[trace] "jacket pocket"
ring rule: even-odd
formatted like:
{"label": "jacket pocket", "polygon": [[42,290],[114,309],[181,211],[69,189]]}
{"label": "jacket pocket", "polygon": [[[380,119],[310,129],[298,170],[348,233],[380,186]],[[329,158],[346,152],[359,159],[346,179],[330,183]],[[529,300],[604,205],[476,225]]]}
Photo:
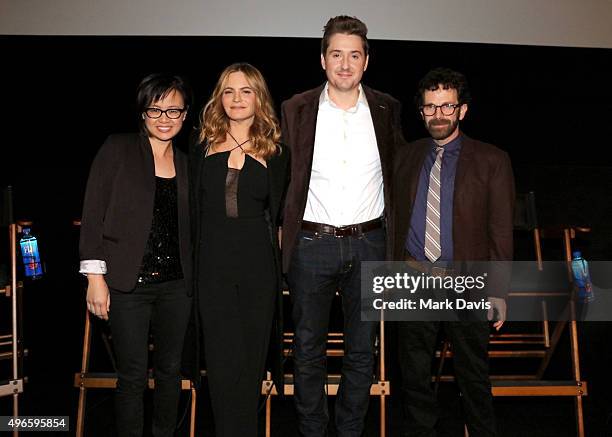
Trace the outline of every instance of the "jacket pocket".
{"label": "jacket pocket", "polygon": [[108,241],[114,243],[119,243],[119,239],[118,238],[103,234],[102,237],[103,240]]}

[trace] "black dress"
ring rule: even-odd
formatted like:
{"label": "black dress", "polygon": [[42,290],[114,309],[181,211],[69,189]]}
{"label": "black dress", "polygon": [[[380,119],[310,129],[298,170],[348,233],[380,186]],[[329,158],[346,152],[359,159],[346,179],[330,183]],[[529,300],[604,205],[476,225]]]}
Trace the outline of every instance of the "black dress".
{"label": "black dress", "polygon": [[199,272],[199,305],[204,337],[206,364],[217,437],[254,437],[257,433],[257,411],[277,290],[274,255],[265,211],[268,205],[268,168],[246,154],[243,169],[228,168],[229,151],[213,154],[205,158],[199,192],[201,208],[201,230]]}

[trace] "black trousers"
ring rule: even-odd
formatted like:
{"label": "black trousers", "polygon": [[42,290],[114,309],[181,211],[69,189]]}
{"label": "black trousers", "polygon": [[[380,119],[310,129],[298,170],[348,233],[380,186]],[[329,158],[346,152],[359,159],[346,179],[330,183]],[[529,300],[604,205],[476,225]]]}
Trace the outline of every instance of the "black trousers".
{"label": "black trousers", "polygon": [[401,387],[402,397],[402,410],[404,422],[403,435],[414,437],[432,437],[436,435],[435,428],[438,418],[436,399],[431,384],[431,370],[438,331],[441,324],[452,344],[454,356],[453,360],[456,378],[461,392],[465,419],[470,436],[487,437],[497,435],[489,376],[488,355],[489,327],[487,322],[475,321],[441,322],[415,322],[398,322],[398,351],[402,381]]}
{"label": "black trousers", "polygon": [[183,279],[156,284],[140,286],[130,293],[124,293],[111,289],[110,324],[116,358],[118,379],[115,397],[116,420],[118,435],[124,437],[141,437],[143,433],[144,410],[143,395],[147,382],[147,372],[149,335],[151,331],[154,346],[153,365],[155,381],[153,423],[152,429],[154,437],[168,437],[174,435],[180,391],[180,372],[181,354],[187,325],[189,320],[192,299],[187,296]]}
{"label": "black trousers", "polygon": [[343,359],[341,381],[335,405],[335,423],[338,437],[358,437],[362,435],[369,401],[370,388],[373,380],[375,323],[361,321],[361,261],[383,260],[385,252],[385,229],[376,229],[357,237],[338,238],[306,231],[301,231],[298,243],[294,251],[287,278],[291,293],[293,322],[295,326],[294,357],[295,402],[300,436],[309,437],[326,437],[329,417],[325,392],[326,366],[326,344],[332,301],[338,289],[341,295],[344,320],[344,332],[345,352]]}
{"label": "black trousers", "polygon": [[202,323],[207,374],[215,423],[215,437],[256,437],[258,428],[258,410],[273,316],[275,299],[277,295],[272,269],[268,272],[253,270],[251,279],[232,286],[222,281],[200,289],[199,306]]}

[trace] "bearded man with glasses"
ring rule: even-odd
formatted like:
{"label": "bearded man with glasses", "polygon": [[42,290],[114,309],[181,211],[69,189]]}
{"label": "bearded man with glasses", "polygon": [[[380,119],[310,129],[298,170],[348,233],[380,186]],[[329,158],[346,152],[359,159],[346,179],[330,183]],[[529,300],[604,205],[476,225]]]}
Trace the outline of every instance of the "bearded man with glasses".
{"label": "bearded man with glasses", "polygon": [[[391,241],[393,259],[404,262],[418,274],[451,276],[458,261],[511,261],[513,254],[512,227],[515,192],[512,169],[507,153],[494,146],[469,138],[460,131],[459,125],[467,113],[470,96],[465,75],[449,69],[439,68],[428,72],[419,84],[416,103],[430,137],[419,140],[398,151],[393,178],[395,189],[392,201],[392,215],[395,231]],[[507,292],[503,282],[492,282],[487,290],[489,311],[458,321],[424,321],[398,322],[398,352],[402,377],[401,392],[403,397],[404,435],[417,436],[435,436],[435,428],[438,417],[435,395],[431,386],[431,368],[438,331],[442,326],[453,347],[455,372],[461,394],[466,423],[470,436],[488,437],[497,435],[488,368],[488,359],[489,321],[495,316],[493,327],[499,331],[504,322],[506,314],[505,296]]]}

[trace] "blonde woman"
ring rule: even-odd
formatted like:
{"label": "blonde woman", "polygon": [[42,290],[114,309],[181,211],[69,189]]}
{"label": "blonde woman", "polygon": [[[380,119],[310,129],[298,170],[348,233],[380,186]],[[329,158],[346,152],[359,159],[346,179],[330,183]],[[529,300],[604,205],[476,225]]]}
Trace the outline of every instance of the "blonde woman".
{"label": "blonde woman", "polygon": [[253,66],[242,63],[229,66],[222,72],[211,97],[202,112],[199,142],[192,151],[192,177],[196,225],[196,265],[197,295],[204,341],[207,371],[217,437],[239,436],[250,437],[257,435],[258,404],[275,308],[280,299],[280,267],[277,235],[282,202],[288,179],[288,151],[279,144],[280,130],[268,88],[260,72]]}

